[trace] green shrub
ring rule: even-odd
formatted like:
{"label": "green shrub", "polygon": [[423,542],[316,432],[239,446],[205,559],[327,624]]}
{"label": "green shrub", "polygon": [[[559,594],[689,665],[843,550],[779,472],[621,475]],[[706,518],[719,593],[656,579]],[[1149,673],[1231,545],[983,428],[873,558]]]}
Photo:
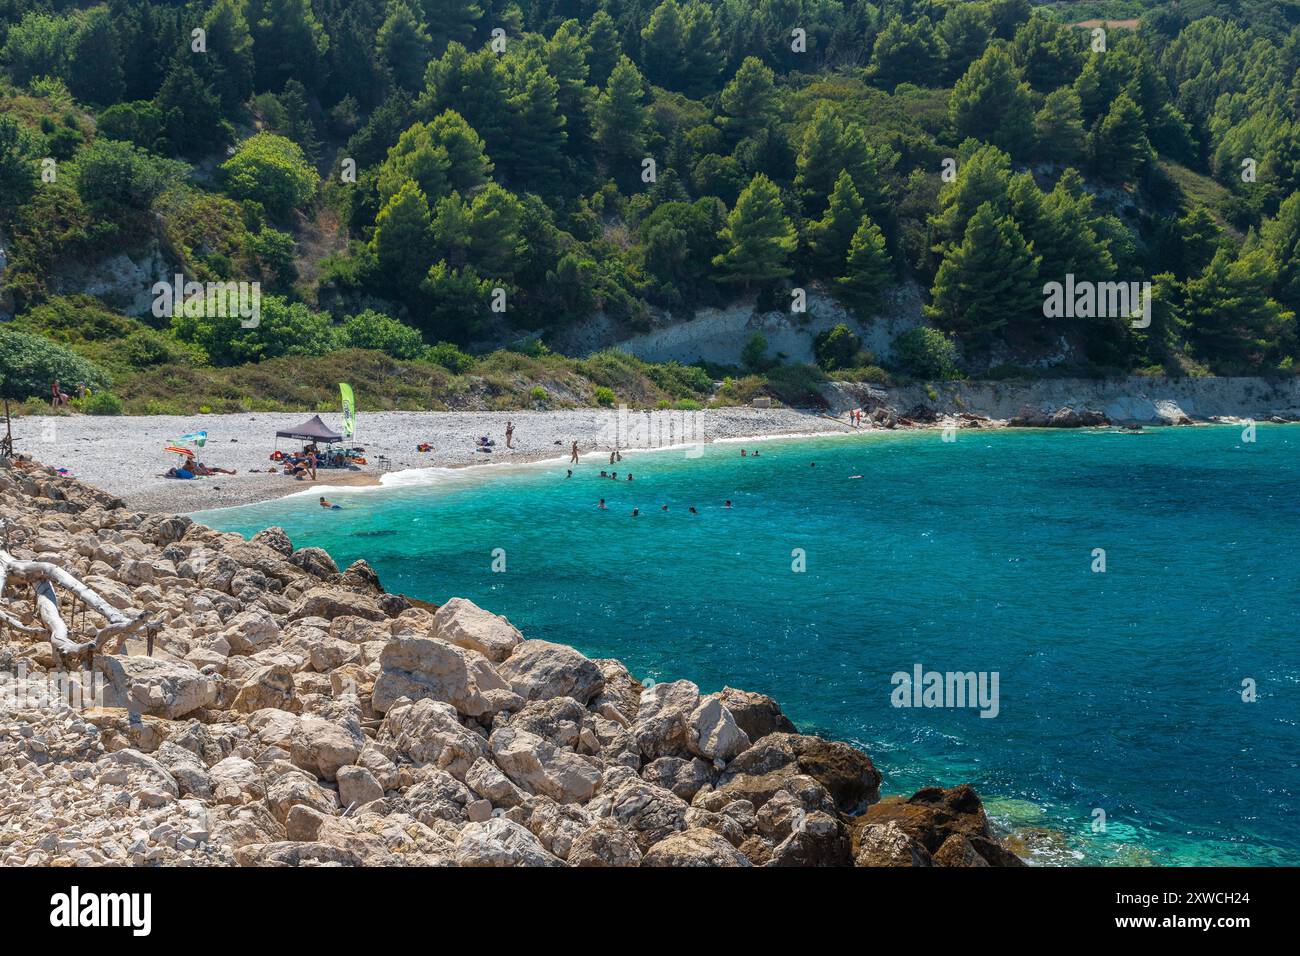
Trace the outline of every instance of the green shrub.
{"label": "green shrub", "polygon": [[130,143],[102,138],[96,140],[79,155],[77,161],[77,191],[85,203],[93,205],[107,202],[137,210],[147,210],[169,183],[179,178],[187,168],[184,164],[154,156]]}
{"label": "green shrub", "polygon": [[343,336],[352,347],[377,350],[399,359],[413,359],[419,357],[425,350],[423,339],[418,331],[383,313],[368,309],[363,312],[345,319],[343,327]]}
{"label": "green shrub", "polygon": [[305,305],[276,296],[263,296],[260,301],[260,320],[256,326],[246,326],[238,315],[191,316],[178,313],[171,318],[173,331],[180,340],[202,346],[214,364],[227,365],[261,361],[282,356],[321,355],[340,348],[342,336],[326,314],[313,312]]}
{"label": "green shrub", "polygon": [[616,397],[614,391],[610,388],[606,386],[597,386],[594,392],[594,398],[598,405],[609,407],[614,404]]}
{"label": "green shrub", "polygon": [[888,386],[895,384],[893,377],[884,369],[875,365],[865,365],[842,369],[833,372],[830,377],[836,381],[856,383],[868,383]]}
{"label": "green shrub", "polygon": [[73,405],[83,413],[91,415],[120,415],[123,411],[123,401],[110,391],[98,391],[91,393],[83,398],[74,400]]}
{"label": "green shrub", "polygon": [[894,361],[902,371],[914,378],[932,380],[947,380],[960,378],[961,374],[957,362],[957,352],[954,342],[938,329],[918,326],[903,333],[893,340]]}
{"label": "green shrub", "polygon": [[826,371],[830,372],[854,366],[874,365],[874,357],[862,350],[860,338],[845,325],[841,323],[829,330],[820,333],[815,337],[814,348],[817,364]]}
{"label": "green shrub", "polygon": [[308,163],[301,148],[288,138],[262,131],[241,143],[234,155],[219,168],[228,191],[233,197],[257,201],[277,215],[285,216],[291,209],[306,205],[314,196],[320,180],[316,172]]}
{"label": "green shrub", "polygon": [[20,401],[33,397],[44,398],[50,395],[52,383],[57,379],[66,392],[79,381],[95,389],[108,385],[108,376],[101,369],[67,349],[44,337],[16,330],[0,327],[0,395]]}
{"label": "green shrub", "polygon": [[530,392],[530,397],[533,402],[543,402],[547,400],[549,394],[546,389],[540,386],[534,386]]}
{"label": "green shrub", "polygon": [[426,361],[441,366],[454,374],[463,374],[469,371],[474,365],[474,358],[461,350],[453,344],[448,342],[439,342],[426,348],[423,353],[422,358]]}
{"label": "green shrub", "polygon": [[767,392],[785,404],[793,406],[825,406],[825,400],[820,390],[827,380],[825,373],[818,366],[806,364],[790,364],[771,369],[767,374]]}
{"label": "green shrub", "polygon": [[761,371],[765,364],[765,358],[769,343],[761,333],[755,331],[746,342],[741,351],[741,360],[743,365],[752,371]]}

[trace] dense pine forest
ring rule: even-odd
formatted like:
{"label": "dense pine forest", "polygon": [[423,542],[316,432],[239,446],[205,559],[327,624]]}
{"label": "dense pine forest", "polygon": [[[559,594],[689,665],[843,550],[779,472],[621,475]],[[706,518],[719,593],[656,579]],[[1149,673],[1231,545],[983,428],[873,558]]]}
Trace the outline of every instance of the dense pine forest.
{"label": "dense pine forest", "polygon": [[[1060,374],[1291,375],[1300,345],[1300,3],[1289,0],[1064,3],[825,0],[148,0],[0,0],[0,390],[35,410],[54,377],[91,386],[79,407],[97,413],[312,407],[333,401],[335,383],[349,377],[370,407],[545,407],[558,404],[735,402],[765,392],[791,402],[811,399],[826,376],[869,381]],[[790,365],[755,337],[735,367],[646,363],[614,350],[571,359],[547,347],[557,334],[598,316],[630,335],[709,307],[841,308],[862,327],[902,307],[911,289],[921,323],[900,334],[888,357],[871,354],[847,325],[818,337],[817,365]],[[262,300],[255,328],[234,315],[154,314],[149,287],[178,273],[195,282],[259,282]],[[1148,315],[1044,315],[1045,282],[1149,283]]]}

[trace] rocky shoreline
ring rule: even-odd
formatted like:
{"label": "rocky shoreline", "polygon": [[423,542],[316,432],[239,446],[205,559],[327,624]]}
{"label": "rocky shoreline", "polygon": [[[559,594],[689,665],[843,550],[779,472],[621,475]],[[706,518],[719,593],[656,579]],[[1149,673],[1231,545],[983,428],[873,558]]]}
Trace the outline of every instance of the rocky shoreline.
{"label": "rocky shoreline", "polygon": [[[458,598],[436,607],[385,591],[364,560],[340,571],[319,548],[295,549],[281,529],[269,528],[248,541],[179,517],[130,511],[119,498],[30,462],[5,460],[0,461],[0,566],[45,562],[68,573],[142,627],[116,653],[96,655],[91,668],[58,657],[41,624],[30,589],[13,580],[0,589],[0,743],[0,865],[845,866],[1015,866],[1024,864],[994,832],[975,791],[966,785],[880,799],[881,777],[868,755],[844,743],[800,734],[769,696],[730,688],[706,695],[692,682],[641,683],[616,660],[591,660],[569,646],[527,639],[509,621]],[[63,596],[58,609],[74,637],[97,634],[106,620]],[[69,670],[76,688],[100,693],[84,710],[67,705]]]}

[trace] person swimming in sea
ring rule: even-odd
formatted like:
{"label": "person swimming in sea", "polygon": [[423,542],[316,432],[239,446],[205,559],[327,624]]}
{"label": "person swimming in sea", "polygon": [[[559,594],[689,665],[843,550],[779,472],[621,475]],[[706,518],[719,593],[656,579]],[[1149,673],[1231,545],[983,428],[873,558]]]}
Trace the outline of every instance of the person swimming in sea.
{"label": "person swimming in sea", "polygon": [[732,504],[731,500],[726,500],[724,503],[724,509],[732,509]]}
{"label": "person swimming in sea", "polygon": [[608,478],[608,474],[606,470],[602,470],[600,473],[600,477],[604,478]]}
{"label": "person swimming in sea", "polygon": [[617,472],[613,472],[609,477],[613,480],[617,480],[618,478],[618,474]]}
{"label": "person swimming in sea", "polygon": [[662,506],[661,507],[661,511],[666,512],[669,510],[669,506],[666,504]]}
{"label": "person swimming in sea", "polygon": [[634,508],[631,513],[631,517],[635,517],[639,516],[639,508]]}
{"label": "person swimming in sea", "polygon": [[572,469],[567,469],[566,479],[571,479],[573,474]]}
{"label": "person swimming in sea", "polygon": [[598,510],[608,510],[605,499],[601,498],[598,504]]}
{"label": "person swimming in sea", "polygon": [[693,506],[688,508],[689,514],[698,515],[697,509]]}
{"label": "person swimming in sea", "polygon": [[752,457],[759,457],[761,453],[757,449],[753,452]]}
{"label": "person swimming in sea", "polygon": [[631,481],[633,480],[633,476],[630,472],[627,476],[627,481]]}
{"label": "person swimming in sea", "polygon": [[745,449],[743,448],[741,449],[740,450],[740,456],[743,457],[747,457],[747,453]]}
{"label": "person swimming in sea", "polygon": [[324,497],[322,495],[319,499],[319,503],[322,508],[333,510],[340,510],[340,506],[330,502]]}

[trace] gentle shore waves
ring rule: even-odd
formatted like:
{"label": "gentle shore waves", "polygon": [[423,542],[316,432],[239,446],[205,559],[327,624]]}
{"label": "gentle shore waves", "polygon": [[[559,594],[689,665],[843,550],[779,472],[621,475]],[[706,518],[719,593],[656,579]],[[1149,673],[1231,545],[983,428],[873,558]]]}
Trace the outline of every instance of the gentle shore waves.
{"label": "gentle shore waves", "polygon": [[[324,511],[308,496],[197,514],[208,525],[249,534],[279,523],[297,546],[323,546],[341,565],[363,556],[377,569],[386,588],[437,602],[459,595],[509,617],[527,636],[571,643],[592,657],[619,657],[641,678],[694,680],[707,692],[729,685],[771,694],[802,730],[850,741],[868,752],[884,774],[883,793],[904,793],[926,784],[974,783],[997,820],[1019,833],[1038,858],[1055,863],[1300,864],[1300,820],[1295,813],[1300,760],[1300,427],[1259,425],[1256,442],[1244,443],[1238,426],[1145,431],[961,431],[951,444],[932,431],[762,442],[760,458],[739,457],[743,442],[712,444],[694,460],[677,451],[625,455],[618,484],[596,476],[608,459],[585,458],[568,480],[562,462],[412,474],[401,487],[328,492],[343,510]],[[892,707],[891,674],[924,670],[998,672],[999,714],[983,720],[976,709]],[[1105,549],[1106,573],[1092,572],[1097,548]],[[1243,702],[1243,680],[1257,686],[1257,702]],[[796,548],[806,555],[806,571],[792,571]]]}

